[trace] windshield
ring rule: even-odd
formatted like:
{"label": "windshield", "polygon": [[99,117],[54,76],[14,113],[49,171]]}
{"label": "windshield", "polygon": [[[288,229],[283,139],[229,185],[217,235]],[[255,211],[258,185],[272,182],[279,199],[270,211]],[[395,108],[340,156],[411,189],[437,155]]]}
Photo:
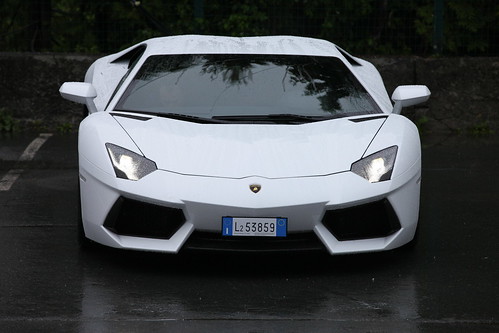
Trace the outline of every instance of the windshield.
{"label": "windshield", "polygon": [[259,120],[268,116],[297,116],[302,118],[325,119],[345,116],[381,113],[375,102],[349,70],[338,58],[331,57],[280,55],[224,54],[211,54],[207,55],[168,55],[152,56],[147,59],[117,104],[114,110],[159,114],[171,114],[213,119],[238,119],[255,117]]}

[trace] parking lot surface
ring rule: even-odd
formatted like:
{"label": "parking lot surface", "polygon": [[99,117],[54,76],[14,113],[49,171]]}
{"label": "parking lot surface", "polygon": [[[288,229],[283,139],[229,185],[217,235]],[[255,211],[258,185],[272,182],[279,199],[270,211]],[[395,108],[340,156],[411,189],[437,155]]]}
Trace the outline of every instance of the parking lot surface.
{"label": "parking lot surface", "polygon": [[99,248],[91,251],[80,250],[77,240],[77,134],[24,133],[0,137],[0,331],[49,332],[159,332],[168,331],[191,332],[325,332],[348,331],[381,332],[437,332],[499,331],[499,296],[499,227],[499,139],[495,137],[480,138],[456,137],[423,140],[423,180],[419,239],[415,247],[383,253],[332,257],[324,253],[274,254],[201,253],[197,252],[168,255]]}

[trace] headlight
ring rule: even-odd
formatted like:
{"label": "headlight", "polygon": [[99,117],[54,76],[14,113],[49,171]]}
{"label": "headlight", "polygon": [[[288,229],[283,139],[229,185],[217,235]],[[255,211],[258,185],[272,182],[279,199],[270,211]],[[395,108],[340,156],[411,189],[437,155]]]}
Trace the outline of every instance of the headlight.
{"label": "headlight", "polygon": [[133,180],[138,180],[157,169],[156,163],[140,155],[121,147],[110,143],[105,143],[106,147],[113,165],[115,173],[118,178]]}
{"label": "headlight", "polygon": [[367,180],[372,183],[388,180],[392,177],[391,176],[398,148],[397,146],[393,146],[370,155],[358,161],[353,163],[351,167],[351,171]]}

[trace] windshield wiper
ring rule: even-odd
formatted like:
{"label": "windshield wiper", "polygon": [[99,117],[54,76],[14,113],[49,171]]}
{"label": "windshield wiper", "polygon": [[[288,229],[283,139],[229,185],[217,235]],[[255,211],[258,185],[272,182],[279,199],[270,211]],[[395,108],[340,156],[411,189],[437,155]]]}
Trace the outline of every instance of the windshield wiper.
{"label": "windshield wiper", "polygon": [[315,116],[309,115],[287,114],[271,114],[267,115],[237,115],[217,116],[213,116],[212,119],[219,120],[237,122],[252,122],[273,123],[296,124],[300,124],[321,121],[336,118],[334,115],[328,116]]}
{"label": "windshield wiper", "polygon": [[174,113],[156,113],[155,115],[159,117],[161,117],[178,120],[187,121],[201,124],[226,123],[228,122],[226,121],[211,118],[207,118],[190,115]]}
{"label": "windshield wiper", "polygon": [[219,120],[217,119],[200,117],[196,116],[177,113],[167,113],[155,112],[141,111],[119,110],[115,111],[120,111],[138,113],[156,116],[166,118],[178,120],[185,121],[202,124],[211,124],[230,123],[230,121]]}

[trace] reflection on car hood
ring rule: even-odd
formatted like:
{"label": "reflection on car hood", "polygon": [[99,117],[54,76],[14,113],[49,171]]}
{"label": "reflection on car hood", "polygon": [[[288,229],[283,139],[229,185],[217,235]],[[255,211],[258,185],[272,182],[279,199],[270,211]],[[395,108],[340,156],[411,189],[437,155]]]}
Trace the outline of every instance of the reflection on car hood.
{"label": "reflection on car hood", "polygon": [[385,120],[384,116],[365,121],[355,122],[344,118],[299,125],[235,124],[201,124],[157,117],[147,120],[116,116],[115,118],[127,132],[146,157],[156,162],[159,169],[190,175],[235,178],[241,178],[255,176],[270,178],[280,178],[325,175],[349,170],[352,162],[360,159],[371,141]]}

